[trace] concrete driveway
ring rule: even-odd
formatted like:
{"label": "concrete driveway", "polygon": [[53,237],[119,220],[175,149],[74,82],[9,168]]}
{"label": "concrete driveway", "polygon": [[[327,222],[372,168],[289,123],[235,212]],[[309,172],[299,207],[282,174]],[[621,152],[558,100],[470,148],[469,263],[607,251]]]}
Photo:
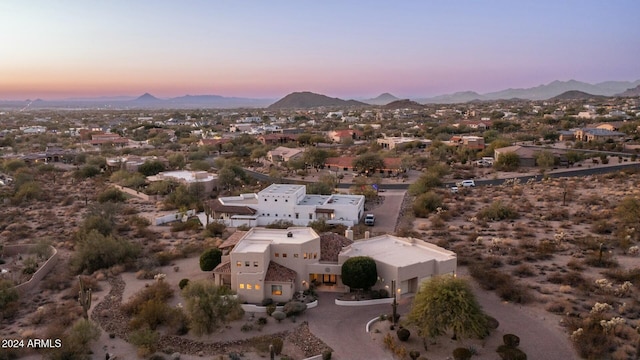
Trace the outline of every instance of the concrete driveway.
{"label": "concrete driveway", "polygon": [[390,314],[392,310],[389,304],[352,307],[339,306],[335,304],[336,293],[320,293],[320,298],[317,307],[305,312],[306,319],[309,323],[309,327],[312,333],[333,349],[332,359],[345,360],[356,360],[393,359],[392,355],[384,350],[380,344],[374,342],[370,334],[365,331],[366,325],[368,321],[383,314]]}
{"label": "concrete driveway", "polygon": [[385,233],[394,234],[402,202],[406,193],[406,190],[387,190],[378,194],[384,197],[384,202],[370,210],[365,211],[365,214],[372,213],[376,216],[375,225],[370,227],[371,233]]}

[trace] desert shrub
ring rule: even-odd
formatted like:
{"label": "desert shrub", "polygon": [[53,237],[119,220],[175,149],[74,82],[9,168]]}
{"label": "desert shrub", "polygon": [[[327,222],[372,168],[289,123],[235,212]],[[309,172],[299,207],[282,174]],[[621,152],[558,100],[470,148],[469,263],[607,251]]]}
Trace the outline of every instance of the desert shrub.
{"label": "desert shrub", "polygon": [[159,335],[157,332],[147,328],[143,328],[134,331],[129,334],[129,341],[138,348],[138,356],[145,357],[151,354],[157,350]]}
{"label": "desert shrub", "polygon": [[185,288],[188,284],[189,283],[189,279],[184,278],[180,280],[178,285],[181,290]]}
{"label": "desert shrub", "polygon": [[107,202],[123,202],[126,200],[126,196],[123,192],[118,189],[114,187],[109,187],[109,188],[100,193],[97,198],[98,202],[102,203]]}
{"label": "desert shrub", "polygon": [[100,174],[100,169],[98,166],[92,165],[84,165],[84,166],[74,172],[74,176],[79,179],[82,179],[94,177]]}
{"label": "desert shrub", "polygon": [[285,304],[283,308],[283,312],[285,313],[287,317],[290,316],[294,316],[298,315],[302,313],[307,309],[307,305],[306,304],[299,301],[290,301]]}
{"label": "desert shrub", "polygon": [[516,276],[523,277],[530,277],[535,275],[535,271],[534,270],[530,265],[526,264],[522,264],[518,266],[511,272]]}
{"label": "desert shrub", "polygon": [[114,237],[110,235],[106,236],[95,230],[91,230],[90,232],[80,237],[76,244],[76,253],[72,256],[70,264],[73,270],[77,273],[85,271],[91,273],[97,270],[110,267],[114,265],[130,262],[136,258],[140,252],[140,248],[126,240]]}
{"label": "desert shrub", "polygon": [[293,222],[281,219],[276,221],[275,221],[265,226],[266,228],[275,229],[286,229],[293,226]]}
{"label": "desert shrub", "polygon": [[271,344],[273,347],[274,352],[276,355],[280,355],[282,353],[283,347],[284,344],[282,339],[277,337],[272,339]]}
{"label": "desert shrub", "polygon": [[286,318],[286,314],[284,312],[280,311],[275,311],[270,315],[279,322]]}
{"label": "desert shrub", "polygon": [[465,348],[457,348],[453,350],[453,356],[454,360],[467,360],[471,359],[472,355],[472,353],[469,349]]}
{"label": "desert shrub", "polygon": [[217,266],[221,263],[222,251],[217,248],[213,248],[207,250],[201,254],[200,259],[200,267],[202,271],[211,271]]}
{"label": "desert shrub", "polygon": [[272,316],[274,315],[272,314],[276,311],[276,307],[277,308],[275,303],[273,303],[266,306],[266,311],[267,315]]}
{"label": "desert shrub", "polygon": [[170,231],[172,232],[191,231],[195,231],[199,230],[203,227],[202,226],[197,218],[190,218],[185,222],[179,221],[171,223],[171,227]]}
{"label": "desert shrub", "polygon": [[404,328],[401,328],[397,330],[396,334],[399,340],[405,342],[409,340],[410,336],[410,332],[408,329]]}
{"label": "desert shrub", "polygon": [[615,226],[614,225],[611,221],[610,219],[602,219],[593,223],[591,227],[592,232],[602,235],[611,234],[615,230]]}
{"label": "desert shrub", "polygon": [[503,343],[508,346],[511,347],[518,347],[520,343],[520,339],[517,335],[511,334],[507,334],[503,335]]}
{"label": "desert shrub", "polygon": [[419,195],[414,201],[413,204],[413,210],[416,217],[425,218],[429,216],[429,214],[435,212],[439,208],[443,208],[443,200],[441,196],[431,191]]}
{"label": "desert shrub", "polygon": [[502,360],[526,360],[527,358],[526,354],[521,350],[517,348],[514,348],[503,345],[501,345],[498,349],[497,351],[499,355]]}
{"label": "desert shrub", "polygon": [[491,316],[487,315],[486,316],[487,321],[486,319],[487,328],[491,330],[494,330],[498,328],[499,326],[499,321],[495,318]]}
{"label": "desert shrub", "polygon": [[495,290],[498,295],[504,300],[523,304],[531,301],[533,297],[528,288],[516,282],[511,275],[499,271],[491,268],[486,263],[474,263],[469,268],[470,274],[485,290]]}
{"label": "desert shrub", "polygon": [[322,353],[322,360],[331,360],[332,356],[332,352],[329,350],[324,350]]}
{"label": "desert shrub", "polygon": [[409,357],[413,360],[417,360],[420,356],[420,352],[416,350],[411,350],[409,353]]}
{"label": "desert shrub", "polygon": [[273,299],[269,298],[264,298],[261,302],[261,306],[265,307],[269,305],[273,304]]}
{"label": "desert shrub", "polygon": [[136,314],[133,318],[130,323],[131,328],[138,329],[145,326],[154,331],[157,327],[166,323],[170,320],[170,307],[164,302],[156,299],[152,299],[140,305]]}
{"label": "desert shrub", "polygon": [[478,212],[477,217],[478,219],[485,220],[496,221],[510,219],[518,219],[519,215],[516,209],[511,206],[503,204],[501,201],[495,201],[489,206],[484,208]]}
{"label": "desert shrub", "polygon": [[224,233],[226,229],[226,225],[221,222],[216,221],[209,223],[206,227],[206,231],[208,235],[213,236],[222,236]]}
{"label": "desert shrub", "polygon": [[607,270],[603,271],[603,274],[612,280],[617,281],[615,282],[623,283],[627,281],[631,282],[635,287],[640,287],[640,268],[636,267],[626,270],[619,269],[611,270]]}
{"label": "desert shrub", "polygon": [[240,329],[243,332],[248,332],[253,330],[253,324],[249,323],[246,323],[242,325]]}
{"label": "desert shrub", "polygon": [[17,290],[13,287],[13,283],[8,280],[0,279],[0,318],[3,318],[13,314],[16,309],[18,305],[19,294]]}
{"label": "desert shrub", "polygon": [[131,315],[139,313],[143,305],[149,301],[154,300],[164,302],[172,297],[174,292],[170,285],[164,281],[157,281],[137,293],[126,303],[122,305],[122,310],[129,315]]}
{"label": "desert shrub", "polygon": [[261,325],[262,326],[267,324],[268,323],[268,319],[265,317],[259,317],[257,321],[256,320],[257,325]]}
{"label": "desert shrub", "polygon": [[584,263],[587,265],[600,268],[617,268],[619,265],[611,253],[607,251],[601,252],[597,250],[591,253],[584,259]]}

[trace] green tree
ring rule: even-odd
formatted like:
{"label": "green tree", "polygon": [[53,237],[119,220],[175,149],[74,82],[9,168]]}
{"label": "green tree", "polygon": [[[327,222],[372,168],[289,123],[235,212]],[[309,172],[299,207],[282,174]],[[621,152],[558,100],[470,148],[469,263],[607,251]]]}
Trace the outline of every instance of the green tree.
{"label": "green tree", "polygon": [[146,176],[150,176],[155,175],[165,170],[165,166],[164,165],[161,161],[155,160],[148,160],[141,164],[138,168],[138,172]]}
{"label": "green tree", "polygon": [[185,159],[183,154],[178,153],[174,153],[174,154],[169,155],[167,159],[168,159],[169,166],[173,169],[183,169],[186,164]]}
{"label": "green tree", "polygon": [[447,275],[434,277],[424,282],[415,297],[408,317],[409,323],[413,324],[418,327],[420,334],[424,337],[435,337],[443,335],[448,331],[452,331],[455,338],[463,338],[474,336],[480,338],[487,336],[489,332],[486,316],[477,301],[467,281]]}
{"label": "green tree", "polygon": [[536,157],[536,164],[544,171],[548,169],[553,167],[555,163],[555,157],[551,151],[547,150],[544,150],[537,153],[535,159]]}
{"label": "green tree", "polygon": [[412,195],[418,195],[423,194],[435,188],[442,186],[442,182],[440,178],[437,174],[430,172],[425,172],[412,184],[409,187],[409,193]]}
{"label": "green tree", "polygon": [[362,289],[366,290],[374,286],[377,281],[377,270],[375,260],[370,257],[364,256],[359,256],[350,258],[344,262],[341,268],[341,275],[343,283],[353,289]]}
{"label": "green tree", "polygon": [[369,174],[373,174],[377,172],[377,170],[384,168],[384,160],[379,154],[375,153],[366,153],[359,156],[353,160],[353,166],[357,171],[364,172]]}
{"label": "green tree", "polygon": [[221,287],[214,285],[211,281],[201,280],[199,281],[190,281],[188,285],[184,288],[182,292],[186,302],[186,307],[190,320],[191,328],[196,335],[210,334],[226,323],[241,318],[244,313],[238,299],[234,297],[234,293],[226,287]]}
{"label": "green tree", "polygon": [[202,271],[211,271],[217,266],[221,263],[222,251],[217,248],[212,248],[203,252],[200,257],[199,263]]}
{"label": "green tree", "polygon": [[520,157],[516,153],[512,152],[508,152],[500,155],[494,165],[495,169],[501,171],[513,171],[518,169],[520,165]]}
{"label": "green tree", "polygon": [[326,150],[313,147],[308,147],[305,151],[303,155],[303,159],[305,163],[315,168],[317,168],[324,165],[326,160],[329,156],[329,154]]}
{"label": "green tree", "polygon": [[97,198],[98,202],[102,203],[107,202],[123,202],[126,200],[126,196],[123,192],[118,189],[114,187],[109,187],[101,193],[99,194]]}

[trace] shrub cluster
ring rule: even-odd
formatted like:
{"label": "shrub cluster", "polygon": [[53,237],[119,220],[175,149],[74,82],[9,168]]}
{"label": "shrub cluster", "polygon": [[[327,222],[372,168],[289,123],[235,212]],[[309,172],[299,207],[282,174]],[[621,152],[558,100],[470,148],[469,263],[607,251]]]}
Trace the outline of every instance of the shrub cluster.
{"label": "shrub cluster", "polygon": [[491,205],[479,211],[476,217],[481,220],[486,220],[495,221],[513,219],[518,219],[519,215],[516,209],[511,206],[503,204],[501,201],[494,201]]}
{"label": "shrub cluster", "polygon": [[504,300],[524,304],[530,302],[533,298],[529,289],[526,287],[520,284],[510,275],[492,268],[488,264],[479,262],[469,266],[470,275],[479,282],[482,287],[487,290],[495,290],[498,295]]}

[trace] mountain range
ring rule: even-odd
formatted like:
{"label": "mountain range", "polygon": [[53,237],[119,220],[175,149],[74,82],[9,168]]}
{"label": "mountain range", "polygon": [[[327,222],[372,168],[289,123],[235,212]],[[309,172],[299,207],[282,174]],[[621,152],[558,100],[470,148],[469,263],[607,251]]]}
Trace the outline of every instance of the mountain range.
{"label": "mountain range", "polygon": [[[138,97],[116,96],[88,98],[77,98],[61,100],[52,100],[0,101],[0,108],[41,109],[54,108],[88,109],[92,108],[99,109],[151,109],[228,108],[250,108],[287,109],[320,107],[327,106],[346,107],[350,106],[387,105],[400,99],[388,93],[384,93],[375,98],[358,101],[354,100],[343,100],[309,92],[294,92],[279,100],[235,97],[226,97],[218,95],[188,95],[172,98],[162,99],[146,93]],[[548,100],[570,91],[578,91],[592,96],[640,96],[640,79],[633,82],[625,81],[610,81],[593,84],[572,80],[567,81],[554,81],[548,84],[530,88],[508,89],[500,91],[482,94],[471,91],[459,92],[427,98],[410,99],[414,102],[422,104],[439,103],[443,104],[460,103],[475,101],[510,100],[516,99],[531,100]],[[411,107],[417,105],[413,103]]]}
{"label": "mountain range", "polygon": [[463,103],[476,100],[484,101],[491,100],[504,100],[515,99],[538,100],[546,100],[572,90],[579,91],[592,95],[613,96],[640,85],[640,79],[633,82],[623,81],[608,81],[595,84],[591,84],[574,80],[567,81],[554,81],[548,84],[531,88],[509,89],[484,94],[480,94],[470,91],[437,96],[431,98],[417,99],[416,101],[420,103]]}

